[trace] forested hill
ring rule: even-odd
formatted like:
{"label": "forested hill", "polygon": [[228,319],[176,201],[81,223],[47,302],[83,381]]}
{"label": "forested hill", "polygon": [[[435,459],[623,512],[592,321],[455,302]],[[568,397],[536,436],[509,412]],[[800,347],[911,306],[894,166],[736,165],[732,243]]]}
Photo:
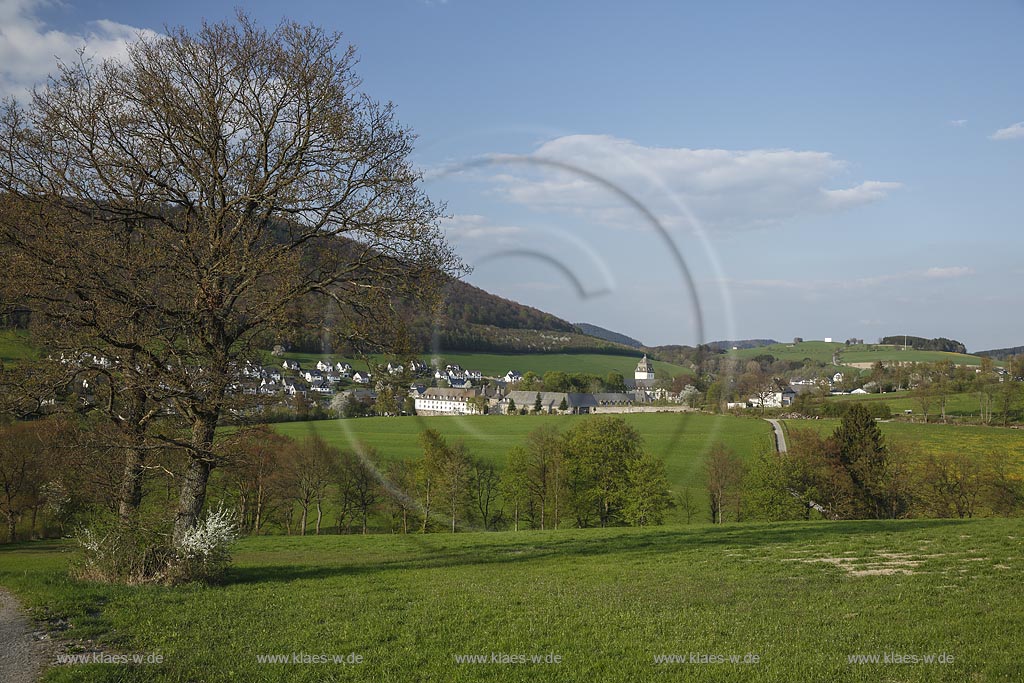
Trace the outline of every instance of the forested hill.
{"label": "forested hill", "polygon": [[885,345],[896,345],[901,346],[906,345],[916,350],[929,351],[939,351],[964,354],[967,353],[966,346],[959,341],[945,338],[941,338],[928,339],[914,336],[904,335],[885,336],[880,340],[880,344]]}
{"label": "forested hill", "polygon": [[445,316],[450,323],[477,324],[506,329],[528,329],[564,332],[577,332],[574,325],[553,315],[496,295],[462,281],[454,280],[448,284],[445,311]]}
{"label": "forested hill", "polygon": [[982,351],[976,352],[974,355],[992,358],[996,360],[1004,360],[1017,355],[1024,354],[1024,346],[1015,346],[1017,347],[1012,347]]}
{"label": "forested hill", "polygon": [[587,323],[576,323],[576,327],[584,334],[601,339],[621,344],[639,349],[644,347],[643,343],[629,336],[598,326]]}

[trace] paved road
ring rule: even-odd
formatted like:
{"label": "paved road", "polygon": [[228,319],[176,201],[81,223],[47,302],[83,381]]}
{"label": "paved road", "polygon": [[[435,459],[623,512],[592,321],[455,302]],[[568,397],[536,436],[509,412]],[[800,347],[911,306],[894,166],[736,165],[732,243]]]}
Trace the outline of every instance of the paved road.
{"label": "paved road", "polygon": [[33,637],[29,623],[23,614],[17,601],[7,592],[0,590],[0,681],[7,683],[31,683],[36,680],[42,672],[45,655],[41,644]]}
{"label": "paved road", "polygon": [[778,453],[787,452],[787,446],[783,429],[778,420],[772,419],[765,419],[773,426],[775,433]]}

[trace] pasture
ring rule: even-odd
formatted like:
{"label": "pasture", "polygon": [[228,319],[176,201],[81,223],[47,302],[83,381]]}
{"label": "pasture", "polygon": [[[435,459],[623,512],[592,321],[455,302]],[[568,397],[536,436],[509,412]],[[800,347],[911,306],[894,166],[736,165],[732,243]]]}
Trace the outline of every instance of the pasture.
{"label": "pasture", "polygon": [[[68,579],[69,546],[64,543],[28,543],[0,549],[0,584],[14,593],[62,639],[88,652],[162,657],[163,664],[66,664],[49,670],[45,681],[143,682],[198,681],[658,681],[1020,681],[1024,674],[1018,628],[1024,617],[1024,542],[1019,519],[791,523],[493,533],[246,538],[237,545],[235,564],[223,585],[177,587],[97,585]],[[559,657],[559,663],[491,663],[494,654]],[[293,655],[358,657],[362,663],[296,663]],[[894,656],[919,658],[917,663],[885,663]],[[482,656],[484,663],[458,663],[464,655]],[[288,659],[288,663],[260,663],[267,655]],[[681,657],[674,663],[655,663],[666,656]]]}
{"label": "pasture", "polygon": [[[419,434],[426,429],[435,429],[451,442],[463,441],[471,454],[503,468],[510,448],[524,442],[527,434],[541,425],[551,425],[562,431],[578,421],[592,418],[588,416],[529,415],[525,416],[482,415],[461,417],[453,416],[382,418],[366,418],[274,424],[279,433],[298,439],[315,434],[339,448],[349,448],[358,441],[376,447],[383,459],[411,459],[420,457]],[[750,460],[770,443],[771,426],[759,419],[684,413],[655,413],[619,415],[641,434],[646,450],[664,460],[672,490],[677,493],[688,487],[703,511],[706,505],[704,458],[709,447],[716,441],[721,441],[745,460]]]}
{"label": "pasture", "polygon": [[[908,445],[918,454],[965,453],[983,457],[991,453],[1006,453],[1016,462],[1024,466],[1024,430],[990,427],[898,422],[879,422],[882,433],[887,439],[899,441]],[[804,420],[782,420],[787,430],[796,429],[811,429],[825,435],[831,434],[839,424],[838,419]]]}
{"label": "pasture", "polygon": [[949,360],[956,364],[971,365],[980,365],[982,359],[978,356],[932,351],[921,351],[910,348],[905,350],[900,346],[871,344],[845,346],[843,342],[805,341],[797,344],[781,343],[762,347],[727,351],[732,356],[744,360],[767,354],[784,361],[802,361],[806,358],[831,365],[834,353],[840,353],[840,365],[854,363],[861,364],[879,362],[935,362]]}
{"label": "pasture", "polygon": [[[580,372],[604,377],[610,372],[618,372],[627,378],[632,378],[636,366],[642,355],[639,351],[635,356],[586,353],[576,354],[552,353],[514,354],[465,352],[441,352],[434,355],[427,353],[417,355],[430,364],[436,359],[438,365],[459,364],[465,369],[480,370],[485,376],[500,377],[512,369],[524,373],[531,370],[540,376],[549,371]],[[304,368],[311,367],[324,358],[332,362],[347,361],[357,370],[365,370],[369,367],[366,359],[345,358],[339,355],[294,353],[285,353],[283,358],[299,361]],[[658,378],[667,378],[692,373],[688,368],[661,361],[652,361]],[[369,357],[372,363],[387,362],[385,357],[377,355]]]}

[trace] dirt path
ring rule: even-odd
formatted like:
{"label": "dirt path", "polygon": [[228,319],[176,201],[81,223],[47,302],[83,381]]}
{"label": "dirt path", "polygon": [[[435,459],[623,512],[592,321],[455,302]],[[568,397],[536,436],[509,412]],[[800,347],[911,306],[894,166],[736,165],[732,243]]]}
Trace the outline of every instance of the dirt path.
{"label": "dirt path", "polygon": [[781,453],[787,452],[787,446],[783,429],[778,420],[772,419],[765,419],[774,427],[777,445],[777,451]]}
{"label": "dirt path", "polygon": [[7,683],[31,683],[38,679],[45,665],[46,655],[43,644],[33,636],[29,620],[24,615],[17,600],[9,593],[0,588],[0,681]]}

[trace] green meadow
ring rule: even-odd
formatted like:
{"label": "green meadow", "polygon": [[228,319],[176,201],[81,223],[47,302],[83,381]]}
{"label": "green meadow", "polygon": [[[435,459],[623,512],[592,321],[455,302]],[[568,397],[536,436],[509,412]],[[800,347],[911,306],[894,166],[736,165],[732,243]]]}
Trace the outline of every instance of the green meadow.
{"label": "green meadow", "polygon": [[780,360],[793,361],[801,361],[807,358],[828,364],[832,363],[833,354],[840,352],[840,364],[853,363],[873,363],[877,361],[926,362],[951,361],[957,364],[980,365],[982,359],[977,356],[934,351],[922,351],[909,348],[905,350],[901,346],[869,344],[847,346],[840,342],[806,341],[799,343],[782,343],[750,349],[730,350],[728,354],[741,359],[750,359],[760,355],[769,354]]}
{"label": "green meadow", "polygon": [[[104,586],[67,579],[68,544],[28,543],[0,549],[0,584],[22,599],[33,615],[59,630],[60,637],[94,653],[160,655],[163,663],[60,665],[48,671],[45,681],[147,682],[194,681],[676,681],[1020,681],[1024,674],[1019,628],[1024,618],[1024,528],[1017,519],[791,523],[490,533],[246,538],[237,545],[235,565],[221,586]],[[547,657],[560,663],[490,663],[491,655]],[[338,656],[362,663],[291,663],[293,655]],[[260,663],[267,655],[288,658],[289,663]],[[466,655],[482,657],[486,663],[457,663]],[[675,663],[655,663],[666,656],[682,658]]]}
{"label": "green meadow", "polygon": [[[1024,466],[1024,430],[992,427],[896,422],[879,422],[882,433],[889,439],[898,441],[908,445],[920,454],[966,453],[982,457],[992,453],[1005,453]],[[811,429],[822,434],[831,434],[839,424],[837,419],[803,420],[782,420],[787,430],[798,429]]]}
{"label": "green meadow", "polygon": [[[382,459],[412,459],[422,455],[417,437],[426,428],[437,430],[450,441],[463,441],[472,455],[503,467],[510,448],[524,442],[527,434],[541,425],[551,425],[562,431],[580,420],[593,419],[589,416],[529,415],[525,416],[483,415],[484,416],[383,417],[273,424],[278,432],[298,439],[315,434],[341,448],[351,447],[357,441],[376,447]],[[619,414],[639,432],[647,451],[665,460],[669,480],[675,493],[687,488],[702,507],[706,504],[704,491],[705,477],[703,468],[706,452],[714,442],[721,441],[747,461],[771,443],[771,426],[763,420],[722,415],[718,416],[696,413]]]}
{"label": "green meadow", "polygon": [[[578,354],[552,353],[510,354],[466,352],[441,352],[433,355],[425,353],[418,356],[429,363],[434,357],[442,367],[447,364],[460,364],[464,369],[479,370],[486,376],[502,376],[510,370],[516,370],[522,373],[529,371],[542,375],[548,371],[581,372],[605,377],[609,372],[618,372],[631,379],[636,366],[642,355],[639,351],[635,357],[609,354],[582,353]],[[368,369],[367,359],[345,358],[339,355],[294,353],[286,353],[283,357],[292,360],[297,360],[305,367],[313,366],[319,360],[326,359],[333,362],[347,361],[356,369]],[[653,361],[657,377],[672,377],[682,374],[692,374],[689,368],[661,361]],[[386,362],[385,357],[377,355],[369,357],[372,363]]]}
{"label": "green meadow", "polygon": [[[871,402],[882,401],[889,405],[894,414],[902,413],[906,410],[912,410],[914,415],[923,418],[922,406],[919,400],[909,391],[900,391],[880,394],[855,394],[832,396],[826,400],[834,402],[839,401]],[[950,393],[946,398],[946,412],[947,416],[979,418],[981,410],[979,396],[976,392]],[[939,399],[934,396],[930,396],[928,408],[930,418],[934,418],[942,413]],[[1002,418],[996,417],[993,421],[998,422]]]}
{"label": "green meadow", "polygon": [[34,348],[30,345],[28,334],[22,330],[6,329],[0,329],[0,362],[7,363],[33,357],[36,353]]}

